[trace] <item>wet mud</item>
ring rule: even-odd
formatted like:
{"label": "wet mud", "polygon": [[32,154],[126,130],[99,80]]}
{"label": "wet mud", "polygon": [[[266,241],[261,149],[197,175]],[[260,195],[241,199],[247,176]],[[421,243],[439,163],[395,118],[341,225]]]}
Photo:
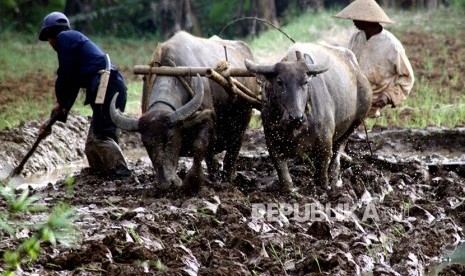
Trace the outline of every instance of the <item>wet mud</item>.
{"label": "wet mud", "polygon": [[[65,169],[83,161],[83,149],[89,118],[72,116],[66,125],[58,124],[26,165],[23,176],[39,174],[56,169],[65,170],[62,178],[40,188],[29,187],[32,193],[40,197],[40,203],[49,208],[63,202],[75,207],[78,244],[71,246],[45,244],[38,260],[23,267],[25,275],[135,275],[148,274],[184,275],[309,275],[321,273],[325,275],[352,275],[356,274],[391,275],[432,275],[430,265],[440,262],[444,256],[458,246],[463,238],[465,183],[465,176],[461,163],[465,162],[464,151],[465,128],[446,129],[442,128],[412,129],[374,129],[369,133],[368,144],[362,131],[353,135],[346,151],[353,161],[342,161],[342,185],[328,191],[314,190],[312,165],[306,160],[292,160],[290,168],[298,193],[283,194],[276,190],[277,177],[268,155],[262,129],[248,129],[239,158],[237,176],[233,183],[207,181],[197,193],[176,192],[163,194],[156,192],[151,165],[146,155],[127,158],[135,177],[111,181],[97,178],[83,169]],[[33,142],[39,123],[29,122],[17,128],[0,132],[2,161],[15,166]],[[121,144],[125,151],[140,150],[141,145],[138,134],[122,133]],[[1,231],[0,253],[16,246],[20,240],[33,233],[26,232],[19,238],[14,238]],[[20,215],[28,221],[39,222],[46,215],[47,211],[30,215]],[[178,175],[183,177],[189,167],[189,158],[182,158]],[[464,271],[462,264],[446,266],[443,272],[452,271]]]}

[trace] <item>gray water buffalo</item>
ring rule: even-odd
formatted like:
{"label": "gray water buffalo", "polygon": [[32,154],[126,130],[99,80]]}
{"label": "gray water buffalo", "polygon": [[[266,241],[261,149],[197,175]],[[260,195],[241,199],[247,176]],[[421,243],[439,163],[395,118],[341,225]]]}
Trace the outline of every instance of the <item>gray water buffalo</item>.
{"label": "gray water buffalo", "polygon": [[[205,179],[201,161],[205,160],[209,176],[216,179],[221,176],[226,181],[232,180],[235,175],[237,158],[242,142],[244,133],[250,120],[252,108],[250,103],[239,97],[231,96],[222,86],[206,77],[185,77],[186,83],[177,77],[159,75],[155,79],[150,91],[148,110],[138,120],[122,114],[112,104],[111,115],[114,122],[119,128],[140,133],[142,141],[152,162],[154,170],[156,188],[160,190],[173,190],[178,187],[191,188],[198,188]],[[250,48],[244,42],[238,41],[224,40],[217,37],[209,39],[199,38],[185,32],[180,31],[163,43],[159,44],[155,52],[155,60],[162,66],[197,67],[215,68],[219,61],[227,59],[231,66],[245,69],[244,59],[254,59]],[[182,182],[177,174],[178,162],[180,156],[193,157],[193,164]],[[237,77],[238,81],[254,93],[259,94],[256,79],[252,77]],[[217,154],[225,151],[222,175]],[[194,98],[190,95],[195,93]]]}
{"label": "gray water buffalo", "polygon": [[344,48],[310,43],[296,43],[290,47],[285,57],[278,63],[271,65],[257,65],[250,61],[246,60],[246,67],[252,72],[262,75],[266,78],[265,86],[262,92],[262,116],[267,146],[279,178],[280,183],[288,192],[293,186],[287,163],[287,159],[297,156],[306,157],[313,161],[315,172],[314,183],[328,189],[330,183],[335,184],[339,178],[340,165],[339,160],[339,154],[344,148],[349,135],[356,129],[366,116],[371,104],[372,93],[370,85],[361,71],[353,53]]}

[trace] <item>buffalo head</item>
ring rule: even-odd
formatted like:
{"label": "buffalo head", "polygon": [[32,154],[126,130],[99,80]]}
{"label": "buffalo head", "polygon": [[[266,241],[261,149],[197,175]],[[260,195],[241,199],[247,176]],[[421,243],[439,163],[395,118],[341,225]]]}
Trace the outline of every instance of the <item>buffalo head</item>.
{"label": "buffalo head", "polygon": [[308,94],[318,91],[311,91],[311,86],[308,81],[313,77],[328,70],[328,69],[320,65],[315,65],[310,56],[305,54],[303,58],[301,52],[296,51],[296,61],[292,61],[284,60],[273,65],[257,65],[246,59],[245,64],[248,70],[266,77],[268,84],[263,92],[262,98],[264,101],[263,105],[269,105],[271,110],[277,113],[280,118],[280,122],[276,122],[290,127],[297,130],[301,128],[306,123],[306,110],[308,113]]}
{"label": "buffalo head", "polygon": [[160,97],[151,100],[151,104],[148,111],[139,119],[131,118],[123,114],[115,108],[116,94],[113,99],[110,108],[110,114],[113,121],[117,127],[125,130],[139,132],[141,136],[142,141],[153,164],[157,187],[162,190],[167,190],[172,188],[181,186],[181,179],[176,175],[179,154],[181,147],[181,129],[187,125],[191,125],[201,122],[208,111],[198,112],[202,104],[204,96],[204,86],[201,76],[191,79],[196,80],[195,87],[196,94],[190,101],[178,108],[175,108],[178,99],[174,95],[173,89],[183,89],[179,87],[173,87],[170,78],[164,78],[165,82],[162,78],[152,90],[158,90],[156,94]]}

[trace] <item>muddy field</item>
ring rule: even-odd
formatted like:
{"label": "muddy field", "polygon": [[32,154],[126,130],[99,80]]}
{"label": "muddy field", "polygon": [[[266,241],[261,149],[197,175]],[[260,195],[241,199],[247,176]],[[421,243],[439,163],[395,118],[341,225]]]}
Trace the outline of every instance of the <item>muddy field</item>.
{"label": "muddy field", "polygon": [[[131,275],[150,274],[183,275],[309,275],[321,273],[325,275],[435,275],[435,266],[459,245],[463,238],[465,185],[465,169],[461,165],[465,160],[465,128],[444,129],[432,128],[418,130],[374,128],[369,134],[370,148],[361,132],[353,136],[347,150],[354,162],[343,162],[342,185],[327,192],[313,192],[311,164],[303,160],[294,160],[290,167],[298,192],[291,195],[282,195],[272,189],[276,185],[277,177],[266,150],[263,133],[260,129],[249,130],[240,154],[237,177],[233,183],[208,183],[196,194],[173,193],[163,194],[154,192],[151,164],[141,145],[138,135],[122,133],[122,145],[134,174],[130,179],[111,181],[94,178],[85,169],[83,147],[88,124],[85,117],[72,116],[66,125],[57,122],[53,134],[44,141],[26,166],[23,175],[27,180],[36,181],[32,176],[42,176],[50,182],[44,186],[30,185],[31,192],[40,197],[39,203],[50,209],[63,201],[76,209],[77,243],[73,247],[43,245],[43,251],[36,262],[23,265],[24,275]],[[0,167],[6,164],[17,165],[33,142],[40,122],[24,122],[20,127],[0,132]],[[424,69],[421,50],[428,46],[431,51],[442,51],[443,37],[426,34],[410,33],[402,37],[418,79],[423,78],[439,82],[448,81]],[[38,97],[49,92],[54,83],[42,71],[38,74],[0,84],[0,107],[9,104],[13,97],[11,91],[19,89],[24,97]],[[14,237],[0,231],[0,254],[15,247],[34,233],[23,229]],[[27,229],[39,224],[48,212],[17,216],[15,222]],[[449,56],[465,55],[460,39],[447,38]],[[462,65],[439,59],[432,63],[445,70],[463,70]],[[464,265],[452,264],[443,269],[442,275],[458,275],[465,270]],[[190,164],[188,159],[182,159],[179,174],[182,178]],[[457,91],[463,90],[463,82],[455,82]],[[0,200],[0,211],[8,207]]]}
{"label": "muddy field", "polygon": [[[24,176],[43,173],[43,168],[55,168],[74,177],[74,184],[70,187],[67,181],[59,180],[40,188],[30,189],[41,198],[40,203],[48,207],[64,202],[76,208],[76,219],[78,244],[71,247],[44,245],[44,252],[35,263],[24,266],[26,274],[53,275],[92,275],[96,274],[123,275],[151,274],[188,275],[303,275],[321,272],[328,275],[344,275],[372,272],[376,275],[428,275],[427,265],[438,262],[459,244],[463,236],[462,228],[464,223],[462,202],[465,195],[465,170],[449,165],[464,161],[465,129],[435,129],[417,130],[383,129],[373,130],[369,135],[373,151],[372,155],[362,133],[353,136],[347,152],[353,157],[353,163],[343,163],[343,185],[327,193],[312,192],[312,169],[304,160],[294,160],[290,168],[299,193],[283,196],[271,189],[277,179],[265,147],[263,133],[258,129],[248,131],[240,156],[237,179],[232,183],[208,183],[196,194],[161,194],[154,192],[150,162],[144,153],[137,158],[128,158],[135,177],[123,180],[105,181],[89,175],[85,169],[74,172],[62,164],[81,161],[87,118],[73,116],[67,125],[59,124],[26,166]],[[15,163],[32,142],[39,123],[29,122],[17,129],[0,133],[1,149],[8,157],[6,162]],[[141,147],[138,135],[123,133],[122,146],[128,153],[136,151]],[[22,239],[14,239],[2,233],[0,251],[13,247]],[[17,217],[35,225],[40,221],[45,213]],[[181,177],[189,165],[189,159],[181,159]],[[23,239],[32,233],[26,231],[17,234]],[[70,136],[77,142],[69,145]]]}

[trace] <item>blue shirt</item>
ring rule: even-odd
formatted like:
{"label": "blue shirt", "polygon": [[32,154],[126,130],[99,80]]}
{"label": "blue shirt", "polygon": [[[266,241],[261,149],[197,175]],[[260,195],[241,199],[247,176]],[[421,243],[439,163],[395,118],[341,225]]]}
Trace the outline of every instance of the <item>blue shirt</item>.
{"label": "blue shirt", "polygon": [[105,69],[105,62],[104,53],[99,47],[83,34],[75,30],[61,31],[57,36],[57,50],[59,66],[57,73],[57,77],[55,85],[55,91],[57,100],[61,107],[69,111],[73,105],[77,97],[80,88],[86,88],[86,97],[85,104],[92,102],[95,98],[97,87],[98,89],[99,77],[98,71]]}

